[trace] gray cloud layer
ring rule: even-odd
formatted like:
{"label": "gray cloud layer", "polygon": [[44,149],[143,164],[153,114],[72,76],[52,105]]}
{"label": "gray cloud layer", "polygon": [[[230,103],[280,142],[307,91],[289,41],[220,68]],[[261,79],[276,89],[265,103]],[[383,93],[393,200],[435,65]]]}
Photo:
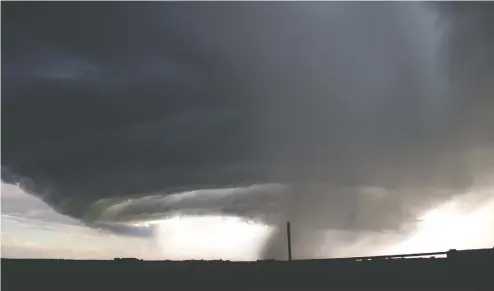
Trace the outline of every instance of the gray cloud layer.
{"label": "gray cloud layer", "polygon": [[[311,224],[324,220],[329,227],[346,228],[384,229],[414,216],[415,210],[443,200],[470,187],[477,174],[493,165],[492,160],[471,162],[477,151],[492,147],[494,121],[492,92],[493,34],[493,6],[489,3],[432,4],[412,3],[298,3],[2,3],[2,180],[21,183],[26,189],[42,198],[62,213],[93,223],[95,206],[111,207],[100,200],[121,202],[129,198],[138,199],[189,190],[232,187],[271,183],[286,184],[285,194],[270,208],[260,212],[277,212],[279,220],[299,220]],[[375,187],[387,195],[379,211],[365,220],[357,218],[374,203],[357,193]],[[123,213],[148,214],[167,212],[156,205],[138,203]],[[241,215],[260,208],[263,202],[228,208]],[[196,209],[217,209],[211,203],[198,199]]]}

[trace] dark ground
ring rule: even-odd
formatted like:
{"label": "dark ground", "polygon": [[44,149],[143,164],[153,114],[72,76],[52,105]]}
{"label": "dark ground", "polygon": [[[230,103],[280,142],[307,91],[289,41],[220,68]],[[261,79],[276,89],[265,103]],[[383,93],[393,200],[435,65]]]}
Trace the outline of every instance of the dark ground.
{"label": "dark ground", "polygon": [[123,290],[198,290],[202,289],[231,290],[366,290],[493,290],[494,249],[450,251],[442,258],[401,258],[397,256],[320,260],[298,260],[289,262],[275,261],[241,262],[217,261],[187,261],[181,262],[159,261],[143,261],[132,259],[117,259],[113,261],[30,260],[2,259],[2,290]]}

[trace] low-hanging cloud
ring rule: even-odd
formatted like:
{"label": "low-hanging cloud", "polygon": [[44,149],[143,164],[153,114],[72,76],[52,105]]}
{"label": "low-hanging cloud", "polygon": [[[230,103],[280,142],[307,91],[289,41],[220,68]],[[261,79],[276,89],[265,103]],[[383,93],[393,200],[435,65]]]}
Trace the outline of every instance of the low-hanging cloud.
{"label": "low-hanging cloud", "polygon": [[57,213],[38,198],[27,194],[17,186],[2,183],[1,212],[1,258],[90,259],[112,259],[118,257],[130,257],[147,260],[221,259],[238,260],[254,260],[259,258],[259,250],[262,246],[266,236],[270,234],[271,228],[261,224],[247,221],[243,218],[223,216],[184,216],[170,214],[155,221],[147,220],[143,222],[97,225],[92,228],[87,228],[79,221]]}
{"label": "low-hanging cloud", "polygon": [[[494,160],[484,153],[492,150],[493,100],[491,65],[493,46],[492,22],[494,11],[490,3],[446,4],[400,3],[2,3],[2,181],[21,184],[27,191],[42,198],[59,212],[93,225],[103,219],[116,221],[151,218],[174,211],[191,211],[195,213],[225,213],[264,219],[275,225],[285,221],[326,228],[373,230],[400,229],[422,210],[471,189],[477,176],[493,169]],[[225,196],[201,191],[183,201],[171,201],[168,194],[218,188],[230,194]],[[241,193],[227,189],[261,185],[283,185]],[[267,256],[277,256],[277,237],[266,250]]]}

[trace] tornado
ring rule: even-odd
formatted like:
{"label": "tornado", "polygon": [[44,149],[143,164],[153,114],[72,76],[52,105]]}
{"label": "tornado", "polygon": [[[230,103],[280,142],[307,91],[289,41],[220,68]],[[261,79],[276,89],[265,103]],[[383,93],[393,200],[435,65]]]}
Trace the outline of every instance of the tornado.
{"label": "tornado", "polygon": [[305,238],[293,242],[294,253],[310,256],[310,246],[316,238],[304,232],[308,229],[375,231],[398,230],[413,222],[418,212],[466,192],[478,176],[494,169],[494,155],[478,155],[479,151],[494,153],[494,6],[490,3],[437,3],[273,2],[116,3],[80,2],[64,3],[2,2],[2,143],[1,155],[2,182],[20,185],[25,191],[40,198],[58,212],[77,219],[92,227],[106,227],[108,231],[117,231],[119,223],[163,218],[172,213],[236,215],[280,227],[266,245],[262,258],[285,258],[284,223],[291,220],[294,236]]}

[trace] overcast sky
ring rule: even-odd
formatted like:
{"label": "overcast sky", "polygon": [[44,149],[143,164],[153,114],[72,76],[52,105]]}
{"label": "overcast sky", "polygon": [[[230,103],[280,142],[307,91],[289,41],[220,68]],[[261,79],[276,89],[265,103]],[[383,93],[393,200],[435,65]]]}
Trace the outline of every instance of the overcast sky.
{"label": "overcast sky", "polygon": [[[66,217],[55,223],[89,232],[85,235],[95,240],[101,236],[95,229],[103,227],[123,240],[121,244],[149,244],[150,230],[131,230],[107,224],[162,219],[178,215],[195,215],[199,220],[230,216],[240,217],[237,226],[254,219],[260,228],[282,226],[287,219],[308,230],[294,246],[299,254],[310,256],[322,240],[312,229],[353,234],[341,236],[343,245],[360,243],[363,234],[411,231],[423,213],[452,201],[464,202],[466,192],[473,202],[483,201],[487,189],[477,181],[494,170],[493,92],[494,60],[494,6],[490,3],[435,4],[416,2],[235,2],[10,2],[2,4],[2,182],[19,186]],[[15,213],[3,213],[10,229],[42,222],[53,226],[54,215],[30,198],[9,197],[5,203]],[[285,246],[283,233],[274,231],[261,257],[284,257]],[[67,216],[94,229],[74,226]],[[177,220],[185,235],[190,225]],[[339,253],[339,247],[332,244],[330,254]],[[134,239],[119,236],[131,232]]]}

